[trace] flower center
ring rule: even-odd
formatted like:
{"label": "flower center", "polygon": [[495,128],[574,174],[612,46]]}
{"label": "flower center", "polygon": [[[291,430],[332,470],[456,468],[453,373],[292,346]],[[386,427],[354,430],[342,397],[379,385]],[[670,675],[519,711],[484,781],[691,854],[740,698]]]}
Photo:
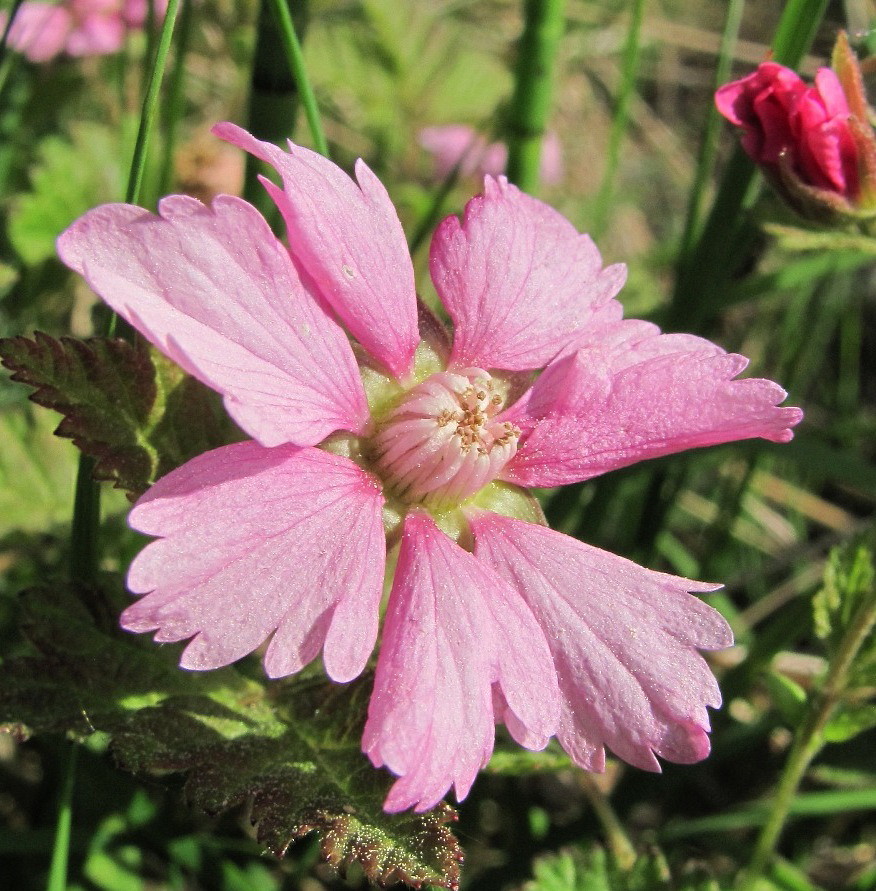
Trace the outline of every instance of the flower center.
{"label": "flower center", "polygon": [[473,495],[495,478],[516,452],[520,431],[510,423],[495,420],[505,401],[494,380],[482,369],[471,368],[435,373],[407,393],[401,403],[389,413],[372,439],[374,465],[393,494],[405,501],[440,508],[458,503]]}

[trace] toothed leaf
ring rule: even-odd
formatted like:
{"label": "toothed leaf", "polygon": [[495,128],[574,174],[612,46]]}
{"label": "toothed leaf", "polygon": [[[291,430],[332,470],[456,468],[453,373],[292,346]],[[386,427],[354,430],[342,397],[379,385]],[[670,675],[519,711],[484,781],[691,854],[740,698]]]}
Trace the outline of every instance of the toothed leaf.
{"label": "toothed leaf", "polygon": [[124,767],[138,773],[187,772],[185,789],[190,802],[211,815],[248,802],[259,841],[280,858],[292,842],[314,831],[320,836],[323,859],[342,869],[357,862],[370,880],[385,885],[399,880],[415,887],[428,884],[454,889],[459,884],[460,847],[448,826],[456,814],[447,804],[426,815],[386,814],[381,806],[393,778],[372,768],[360,750],[361,731],[371,684],[368,678],[341,687],[315,675],[274,683],[255,680],[232,667],[207,673],[186,672],[177,667],[178,647],[161,647],[114,630],[113,607],[104,615],[104,597],[91,590],[34,588],[22,595],[20,624],[32,652],[0,665],[0,723],[18,736],[44,732],[107,733],[114,754]]}
{"label": "toothed leaf", "polygon": [[238,436],[217,395],[182,372],[176,365],[148,348],[140,338],[131,343],[122,339],[51,337],[38,331],[32,340],[22,336],[0,339],[0,357],[4,366],[13,371],[12,379],[35,388],[31,400],[64,416],[55,433],[71,439],[81,451],[95,459],[94,478],[109,481],[136,497],[155,479],[199,453],[231,441]]}

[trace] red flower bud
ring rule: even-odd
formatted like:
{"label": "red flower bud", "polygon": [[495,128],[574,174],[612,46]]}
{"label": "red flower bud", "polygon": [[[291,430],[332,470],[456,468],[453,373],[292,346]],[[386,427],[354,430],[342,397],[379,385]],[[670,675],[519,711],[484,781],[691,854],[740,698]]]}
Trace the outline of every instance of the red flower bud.
{"label": "red flower bud", "polygon": [[841,84],[835,72],[827,67],[819,69],[813,86],[807,86],[795,72],[774,62],[765,62],[750,76],[721,87],[716,93],[716,105],[723,116],[744,130],[742,145],[749,156],[773,175],[779,174],[780,168],[795,175],[801,185],[834,193],[854,204],[860,191],[858,146],[850,124],[851,112]]}

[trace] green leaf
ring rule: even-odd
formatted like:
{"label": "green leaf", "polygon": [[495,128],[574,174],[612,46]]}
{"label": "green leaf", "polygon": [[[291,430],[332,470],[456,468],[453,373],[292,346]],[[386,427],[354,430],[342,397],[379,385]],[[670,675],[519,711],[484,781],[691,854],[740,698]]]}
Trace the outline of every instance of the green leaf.
{"label": "green leaf", "polygon": [[573,768],[574,764],[569,756],[552,745],[546,750],[535,752],[519,748],[514,749],[497,746],[485,770],[490,773],[509,776],[520,776],[532,773],[533,771],[552,772]]}
{"label": "green leaf", "polygon": [[[640,855],[630,870],[623,870],[615,864],[611,855],[598,845],[585,851],[579,848],[568,849],[536,859],[533,864],[534,879],[524,885],[524,891],[594,891],[658,891],[674,887],[665,859],[659,851]],[[685,884],[684,889],[695,887]]]}
{"label": "green leaf", "polygon": [[876,704],[866,703],[861,705],[851,706],[841,706],[837,713],[833,715],[823,730],[823,737],[826,742],[833,742],[840,743],[848,741],[859,734],[876,726]]}
{"label": "green leaf", "polygon": [[775,671],[768,671],[764,677],[765,683],[770,696],[783,721],[789,726],[793,728],[797,727],[801,721],[806,710],[807,694],[804,688],[787,676]]}
{"label": "green leaf", "polygon": [[84,341],[67,337],[57,339],[37,331],[33,340],[22,336],[0,339],[0,361],[13,372],[12,379],[35,388],[31,400],[64,416],[55,433],[73,440],[77,447],[96,460],[94,478],[109,481],[136,497],[154,480],[195,455],[238,438],[238,432],[225,413],[218,395],[183,373],[176,365],[148,348],[139,337],[133,344],[121,339],[93,338]]}
{"label": "green leaf", "polygon": [[[872,549],[860,542],[836,548],[832,551],[825,571],[823,587],[813,597],[813,615],[816,634],[825,641],[829,654],[833,654],[861,605],[872,602],[876,594],[875,578]],[[862,651],[861,656],[866,658],[868,654]]]}
{"label": "green leaf", "polygon": [[92,590],[33,588],[22,596],[22,628],[33,652],[0,665],[0,721],[19,735],[56,731],[85,735],[98,731],[108,735],[115,756],[124,767],[138,773],[187,772],[186,795],[193,804],[212,815],[248,802],[259,842],[281,857],[291,842],[315,831],[320,835],[322,857],[340,869],[357,862],[371,880],[387,884],[394,881],[457,888],[461,851],[448,825],[456,813],[446,804],[427,814],[386,814],[381,808],[391,780],[386,772],[374,770],[360,751],[360,738],[371,685],[366,679],[342,687],[314,675],[276,683],[253,679],[232,668],[205,673],[181,671],[176,665],[177,647],[162,647],[112,629],[114,609],[98,620],[100,598]]}
{"label": "green leaf", "polygon": [[78,217],[97,204],[117,199],[122,194],[133,148],[137,119],[131,117],[124,119],[122,127],[91,122],[78,122],[72,126],[69,139],[53,135],[41,141],[36,152],[36,161],[30,172],[31,190],[14,198],[11,206],[8,229],[10,241],[22,260],[29,265],[35,265],[55,255],[55,241],[58,235]]}
{"label": "green leaf", "polygon": [[3,444],[0,454],[0,536],[4,536],[16,529],[33,532],[45,531],[55,525],[69,520],[70,500],[76,473],[76,452],[67,444],[53,436],[54,418],[47,412],[33,409],[25,404],[20,408],[12,407],[0,412],[0,440]]}

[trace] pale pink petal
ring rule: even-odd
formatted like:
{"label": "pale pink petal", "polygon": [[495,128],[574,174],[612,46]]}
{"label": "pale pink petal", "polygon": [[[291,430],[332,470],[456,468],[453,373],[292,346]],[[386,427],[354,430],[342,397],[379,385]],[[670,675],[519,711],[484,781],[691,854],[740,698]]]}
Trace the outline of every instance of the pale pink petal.
{"label": "pale pink petal", "polygon": [[848,102],[839,77],[833,69],[824,67],[818,69],[815,78],[815,85],[817,93],[822,101],[826,116],[831,117],[847,117],[850,113]]}
{"label": "pale pink petal", "polygon": [[84,57],[96,55],[107,55],[119,52],[124,45],[126,36],[126,26],[120,14],[117,12],[113,14],[97,14],[91,15],[78,22],[71,31],[66,46],[66,52],[72,57]]}
{"label": "pale pink petal", "polygon": [[[10,30],[7,41],[9,46],[26,57],[32,62],[39,63],[49,61],[64,51],[73,23],[70,12],[61,6],[29,0],[21,5]],[[0,15],[0,31],[5,29],[8,19],[8,13],[4,11]]]}
{"label": "pale pink petal", "polygon": [[719,587],[654,572],[549,529],[485,511],[469,511],[477,558],[491,565],[526,600],[546,634],[558,673],[562,700],[560,742],[582,768],[600,771],[604,765],[604,746],[631,764],[647,769],[660,770],[654,755],[685,764],[702,759],[709,752],[707,706],[716,707],[722,702],[717,684],[697,649],[720,649],[732,645],[732,633],[720,614],[686,592],[707,592]]}
{"label": "pale pink petal", "polygon": [[356,183],[326,157],[290,143],[289,152],[257,139],[233,124],[223,123],[212,128],[214,133],[275,167],[283,181],[283,190],[268,188],[286,220],[290,253],[362,347],[399,378],[411,369],[414,351],[418,342],[416,297],[413,270],[402,226],[385,188],[361,160],[356,163]]}
{"label": "pale pink petal", "polygon": [[187,371],[224,395],[228,412],[251,435],[267,447],[289,442],[301,445],[315,445],[337,429],[360,431],[368,418],[364,393],[350,344],[342,330],[305,290],[287,253],[256,209],[236,197],[219,196],[210,208],[187,196],[172,196],[159,203],[160,218],[129,205],[104,205],[85,214],[58,239],[58,253],[64,262],[83,276],[111,307]]}
{"label": "pale pink petal", "polygon": [[640,322],[630,322],[608,327],[604,343],[566,356],[551,365],[519,401],[499,418],[514,423],[524,432],[517,453],[501,474],[502,479],[525,486],[553,486],[584,480],[644,459],[688,449],[756,437],[786,443],[803,414],[798,408],[777,406],[787,395],[776,383],[761,379],[733,380],[748,364],[742,356],[727,354],[710,342],[688,335],[658,335],[656,327]]}
{"label": "pale pink petal", "polygon": [[167,0],[122,0],[121,15],[130,27],[141,27],[147,23],[149,13],[148,9],[151,2],[153,9],[153,16],[156,24],[161,22],[165,16],[167,5]]}
{"label": "pale pink petal", "polygon": [[495,717],[506,721],[520,743],[542,747],[557,728],[558,698],[556,679],[546,641],[525,604],[506,583],[447,537],[427,514],[415,511],[407,516],[385,625],[368,718],[363,737],[363,749],[376,766],[386,766],[399,777],[383,806],[392,812],[414,807],[419,813],[433,807],[453,785],[458,799],[464,799],[477,773],[491,755],[494,738],[493,688],[504,712]]}
{"label": "pale pink petal", "polygon": [[130,591],[145,595],[122,613],[122,627],[137,632],[157,630],[157,641],[177,641],[193,637],[180,660],[184,668],[203,670],[224,666],[255,650],[274,632],[263,663],[269,676],[279,677],[298,671],[323,649],[327,673],[336,681],[347,682],[362,672],[376,640],[385,558],[385,542],[381,515],[383,499],[376,481],[349,460],[316,449],[288,446],[266,449],[252,441],[227,446],[201,455],[159,480],[135,505],[128,520],[134,529],[161,538],[151,543],[134,559],[127,578]]}
{"label": "pale pink petal", "polygon": [[545,134],[542,145],[540,164],[540,178],[545,185],[557,185],[563,180],[565,173],[562,145],[556,133],[550,131]]}
{"label": "pale pink petal", "polygon": [[625,267],[618,265],[603,269],[599,253],[589,236],[579,234],[557,211],[521,192],[503,178],[496,180],[486,177],[484,194],[474,198],[467,204],[462,224],[454,215],[441,222],[431,243],[430,268],[438,294],[454,322],[453,362],[459,367],[474,367],[522,370],[542,367],[577,339],[599,311],[620,290],[625,279]]}
{"label": "pale pink petal", "polygon": [[458,166],[460,175],[473,175],[479,168],[479,164],[487,149],[486,140],[472,128],[466,125],[451,125],[426,127],[419,131],[418,138],[422,147],[433,156],[434,171],[436,178],[445,178]]}

